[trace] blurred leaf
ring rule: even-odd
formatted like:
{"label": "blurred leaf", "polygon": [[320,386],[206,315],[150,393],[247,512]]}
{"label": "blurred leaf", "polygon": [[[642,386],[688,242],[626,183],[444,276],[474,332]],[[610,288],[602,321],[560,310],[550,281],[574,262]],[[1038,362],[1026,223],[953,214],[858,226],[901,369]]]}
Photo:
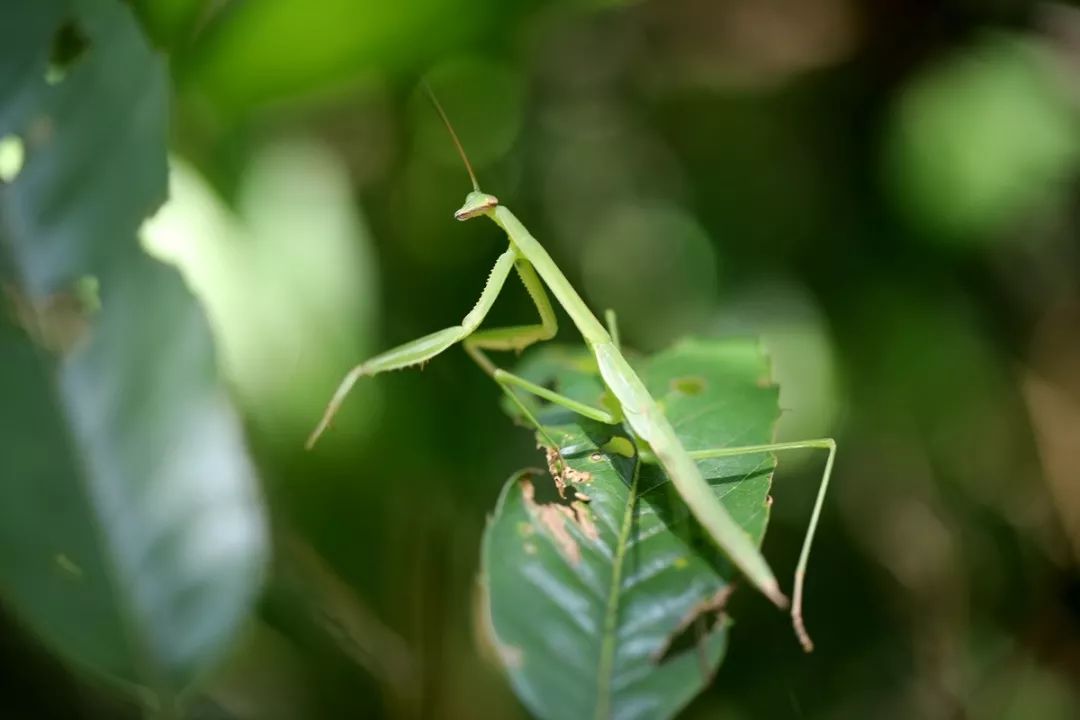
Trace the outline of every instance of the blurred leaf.
{"label": "blurred leaf", "polygon": [[[661,347],[701,327],[714,310],[718,297],[717,269],[719,265],[714,248],[707,233],[693,216],[675,204],[638,202],[622,203],[600,213],[583,252],[584,290],[597,307],[620,307],[622,326],[626,335],[644,347]],[[643,287],[650,288],[648,293],[640,292]],[[662,251],[657,245],[662,237]]]}
{"label": "blurred leaf", "polygon": [[934,66],[904,90],[896,111],[888,147],[889,179],[898,204],[919,227],[944,240],[959,241],[993,238],[994,233],[1010,230],[1067,189],[1066,185],[1080,160],[1080,120],[1074,104],[1074,79],[1061,71],[1065,63],[1053,56],[1049,47],[1030,39],[1006,35],[991,35],[944,62]]}
{"label": "blurred leaf", "polygon": [[[732,587],[733,572],[688,513],[661,471],[645,464],[635,474],[635,459],[620,453],[630,447],[626,438],[612,442],[613,429],[548,405],[539,417],[576,472],[562,498],[542,471],[522,471],[506,483],[484,537],[482,570],[488,593],[489,636],[521,700],[540,717],[670,717],[708,684],[726,649],[730,621],[723,611]],[[747,341],[701,342],[687,340],[641,364],[643,380],[662,405],[688,449],[769,441],[778,415],[777,389],[767,382],[767,363],[758,345]],[[760,542],[765,532],[773,459],[765,455],[701,462],[702,471],[735,519]],[[524,376],[585,402],[596,403],[604,390],[589,356],[583,352],[554,347],[540,351],[519,368]]]}
{"label": "blurred leaf", "polygon": [[454,2],[447,0],[422,0],[405,4],[349,0],[265,0],[253,3],[237,3],[218,15],[195,48],[192,61],[183,73],[191,88],[225,114],[238,113],[266,103],[315,92],[330,91],[367,73],[380,72],[426,59],[460,41],[463,36],[489,20],[478,1]]}
{"label": "blurred leaf", "polygon": [[[138,224],[164,198],[168,84],[164,64],[150,52],[127,7],[111,0],[17,0],[19,24],[4,24],[0,68],[18,67],[18,76],[1,77],[0,133],[22,136],[27,149],[25,165],[9,185],[0,186],[0,266],[9,306],[0,323],[0,354],[7,364],[0,376],[0,455],[4,460],[0,496],[0,583],[6,603],[53,648],[80,665],[119,680],[146,684],[165,702],[226,649],[244,619],[260,583],[266,551],[266,533],[255,479],[238,423],[218,379],[207,324],[177,275],[144,255],[135,237]],[[73,29],[89,43],[71,65],[46,78],[51,39]]]}
{"label": "blurred leaf", "polygon": [[[177,266],[206,307],[228,377],[258,429],[298,450],[325,406],[326,398],[350,366],[371,352],[371,341],[378,304],[378,285],[369,233],[353,202],[348,177],[339,160],[318,143],[297,140],[270,145],[257,153],[241,187],[239,213],[234,214],[192,168],[178,158],[171,161],[171,199],[141,231],[149,252]],[[357,388],[361,401],[350,403],[342,419],[351,432],[334,434],[344,442],[355,436],[354,420],[375,417],[370,407],[380,391],[377,383]]]}
{"label": "blurred leaf", "polygon": [[[212,0],[132,0],[133,7],[148,34],[157,43],[170,47],[181,43],[194,28],[202,13],[206,11]],[[219,1],[214,5],[222,5]]]}
{"label": "blurred leaf", "polygon": [[[456,133],[467,150],[470,161],[477,172],[508,154],[519,136],[524,116],[525,87],[520,73],[512,65],[477,56],[455,56],[432,67],[425,75],[425,79],[447,113]],[[415,134],[418,151],[459,173],[466,172],[461,159],[439,115],[432,110],[431,104],[425,93],[418,91],[415,96],[414,115]]]}

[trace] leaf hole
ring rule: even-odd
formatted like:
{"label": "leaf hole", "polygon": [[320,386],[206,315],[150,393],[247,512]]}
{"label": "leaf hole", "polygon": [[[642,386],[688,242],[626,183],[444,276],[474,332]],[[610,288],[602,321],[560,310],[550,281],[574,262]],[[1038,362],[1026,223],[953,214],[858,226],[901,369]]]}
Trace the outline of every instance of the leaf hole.
{"label": "leaf hole", "polygon": [[57,28],[53,36],[48,63],[45,73],[45,82],[50,85],[56,85],[62,82],[67,76],[71,68],[83,57],[90,46],[90,38],[74,20],[69,19]]}
{"label": "leaf hole", "polygon": [[701,653],[701,644],[707,641],[709,626],[707,619],[700,615],[692,621],[687,627],[681,628],[677,634],[670,638],[662,654],[656,662],[660,664],[688,652]]}
{"label": "leaf hole", "polygon": [[672,388],[677,392],[684,395],[691,396],[700,395],[706,389],[706,383],[703,378],[696,376],[687,376],[676,378],[671,381]]}
{"label": "leaf hole", "polygon": [[539,505],[546,505],[561,504],[569,507],[570,503],[559,490],[556,484],[544,482],[534,483],[529,479],[528,481],[532,488],[528,492],[529,499]]}
{"label": "leaf hole", "polygon": [[[558,393],[558,385],[555,378],[550,378],[539,385],[552,393]],[[545,408],[551,406],[553,403],[544,398],[537,398],[538,401],[541,407]]]}
{"label": "leaf hole", "polygon": [[615,435],[600,448],[605,452],[612,455],[618,455],[622,457],[631,458],[636,455],[636,449],[633,443],[630,439],[620,435]]}
{"label": "leaf hole", "polygon": [[703,674],[709,674],[708,663],[704,655],[705,646],[710,636],[724,621],[724,611],[733,586],[727,585],[718,590],[710,597],[699,600],[681,619],[662,647],[653,656],[653,660],[658,664],[687,652],[696,652],[699,656]]}

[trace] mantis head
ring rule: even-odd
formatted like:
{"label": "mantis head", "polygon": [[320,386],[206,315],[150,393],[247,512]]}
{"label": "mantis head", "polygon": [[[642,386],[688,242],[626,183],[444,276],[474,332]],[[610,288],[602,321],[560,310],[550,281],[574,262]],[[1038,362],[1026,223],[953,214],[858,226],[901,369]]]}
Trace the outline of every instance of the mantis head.
{"label": "mantis head", "polygon": [[467,195],[463,206],[454,213],[455,220],[464,221],[482,215],[486,215],[499,204],[496,197],[478,190],[474,190]]}
{"label": "mantis head", "polygon": [[442,106],[429,86],[424,82],[423,86],[448,131],[468,173],[473,189],[466,197],[463,206],[454,213],[455,220],[464,221],[482,215],[490,215],[492,210],[499,205],[498,199],[494,196],[481,191],[475,174],[464,148]]}

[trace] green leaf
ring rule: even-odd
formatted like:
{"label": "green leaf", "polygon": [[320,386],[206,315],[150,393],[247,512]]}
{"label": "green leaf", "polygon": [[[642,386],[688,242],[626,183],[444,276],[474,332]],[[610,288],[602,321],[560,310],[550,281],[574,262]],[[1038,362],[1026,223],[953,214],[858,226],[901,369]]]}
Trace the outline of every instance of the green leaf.
{"label": "green leaf", "polygon": [[[690,516],[661,470],[652,465],[639,466],[621,429],[591,422],[555,406],[536,406],[541,424],[562,449],[573,472],[561,498],[546,471],[525,470],[507,481],[484,537],[482,563],[489,637],[520,699],[539,717],[654,718],[671,716],[707,685],[722,659],[731,622],[723,612],[735,574]],[[664,408],[688,449],[770,442],[778,414],[777,389],[768,380],[768,364],[758,344],[747,341],[685,341],[637,366],[644,382]],[[775,459],[765,454],[701,462],[702,471],[733,516],[760,544],[768,517],[767,499]],[[586,351],[545,347],[518,368],[521,375],[586,403],[600,404],[605,390]]]}
{"label": "green leaf", "polygon": [[[0,398],[0,591],[6,604],[51,647],[79,665],[110,678],[153,688],[164,702],[227,648],[259,588],[267,550],[265,522],[256,482],[239,423],[218,378],[209,331],[198,306],[175,272],[145,255],[136,240],[137,227],[165,196],[168,80],[163,61],[149,50],[127,8],[114,0],[17,0],[0,32],[0,69],[0,111],[0,137],[20,138],[26,149],[25,163],[0,190],[0,277],[6,302],[0,313]],[[59,43],[77,51],[57,54]]]}

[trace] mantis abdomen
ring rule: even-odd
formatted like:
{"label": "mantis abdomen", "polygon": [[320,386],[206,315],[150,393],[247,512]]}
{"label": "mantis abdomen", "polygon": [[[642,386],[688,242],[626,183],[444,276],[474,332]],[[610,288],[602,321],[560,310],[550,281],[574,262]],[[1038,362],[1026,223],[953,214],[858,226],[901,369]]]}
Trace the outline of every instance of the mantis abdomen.
{"label": "mantis abdomen", "polygon": [[625,420],[634,434],[647,443],[688,507],[733,563],[772,601],[779,606],[786,606],[787,600],[780,590],[774,575],[748,534],[730,516],[678,438],[672,425],[638,376],[612,342],[591,344],[605,383],[620,403]]}

